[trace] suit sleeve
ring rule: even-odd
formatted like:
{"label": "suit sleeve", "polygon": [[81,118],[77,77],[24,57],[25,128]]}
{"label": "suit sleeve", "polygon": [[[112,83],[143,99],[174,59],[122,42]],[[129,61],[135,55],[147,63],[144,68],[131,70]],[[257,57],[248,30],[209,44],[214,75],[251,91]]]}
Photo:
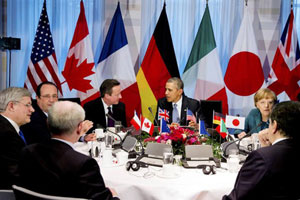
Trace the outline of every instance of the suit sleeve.
{"label": "suit sleeve", "polygon": [[258,185],[259,185],[266,174],[268,168],[266,163],[262,156],[257,151],[253,151],[247,158],[246,161],[242,167],[240,171],[236,180],[234,188],[229,195],[224,195],[223,200],[247,199],[255,199],[255,197],[250,196],[252,195],[256,195],[256,197],[259,192],[263,192],[261,191],[257,191]]}
{"label": "suit sleeve", "polygon": [[125,127],[127,127],[126,114],[126,108],[124,103],[122,106],[122,114],[121,112],[122,118],[121,116],[122,125]]}
{"label": "suit sleeve", "polygon": [[112,197],[112,193],[110,191],[105,185],[104,181],[101,175],[99,167],[97,163],[94,159],[88,159],[84,164],[79,173],[79,181],[79,185],[81,185],[80,189],[84,191],[82,192],[85,193],[88,198],[95,199],[104,199],[102,200],[119,199],[117,198]]}

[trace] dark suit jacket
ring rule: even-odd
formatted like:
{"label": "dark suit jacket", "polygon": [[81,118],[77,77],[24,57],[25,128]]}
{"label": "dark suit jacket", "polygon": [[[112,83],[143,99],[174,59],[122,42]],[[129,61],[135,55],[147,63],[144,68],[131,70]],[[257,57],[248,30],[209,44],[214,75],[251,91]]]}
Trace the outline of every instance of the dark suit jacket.
{"label": "dark suit jacket", "polygon": [[11,189],[11,186],[14,182],[15,177],[17,174],[17,165],[20,155],[20,153],[23,147],[25,147],[25,144],[14,128],[8,120],[1,115],[0,116],[0,189]]}
{"label": "dark suit jacket", "polygon": [[99,199],[103,200],[112,199],[112,195],[109,189],[105,187],[105,184],[101,175],[99,167],[95,159],[82,154],[76,151],[70,146],[64,142],[52,139],[43,144],[39,143],[30,145],[23,149],[19,165],[19,169],[20,175],[18,180],[18,184],[26,188],[42,193],[51,195],[72,197],[94,199]]}
{"label": "dark suit jacket", "polygon": [[[100,97],[96,99],[91,101],[84,104],[84,108],[86,116],[86,119],[91,121],[95,124],[93,124],[93,128],[88,131],[90,132],[97,127],[97,123],[98,124],[102,127],[106,128],[107,127],[104,106]],[[113,118],[118,121],[121,121],[123,126],[126,127],[127,127],[126,118],[125,108],[125,104],[121,102],[118,103],[120,104],[114,105],[112,106]]]}
{"label": "dark suit jacket", "polygon": [[299,161],[299,144],[294,144],[292,140],[288,139],[288,140],[281,141],[269,147],[264,147],[252,152],[247,158],[239,173],[233,190],[228,196],[224,196],[222,200],[237,199],[261,200],[270,199],[279,199],[283,200],[298,199],[300,198],[299,182],[300,178]]}
{"label": "dark suit jacket", "polygon": [[[182,97],[182,105],[181,110],[180,125],[186,126],[187,124],[188,126],[188,121],[186,120],[186,116],[187,108],[193,112],[194,116],[196,116],[198,121],[199,117],[202,120],[204,120],[204,117],[200,108],[200,104],[199,101],[195,100],[184,95]],[[169,121],[171,124],[172,120],[172,109],[173,111],[172,102],[167,101],[166,97],[165,97],[158,100],[158,104],[157,108],[156,119],[158,119],[158,108],[165,109],[170,112],[169,113],[170,118]]]}
{"label": "dark suit jacket", "polygon": [[24,125],[20,127],[25,137],[27,144],[31,144],[36,143],[43,142],[50,139],[51,137],[51,135],[47,125],[47,117],[37,104],[36,101],[33,105],[35,112],[32,113],[30,123]]}

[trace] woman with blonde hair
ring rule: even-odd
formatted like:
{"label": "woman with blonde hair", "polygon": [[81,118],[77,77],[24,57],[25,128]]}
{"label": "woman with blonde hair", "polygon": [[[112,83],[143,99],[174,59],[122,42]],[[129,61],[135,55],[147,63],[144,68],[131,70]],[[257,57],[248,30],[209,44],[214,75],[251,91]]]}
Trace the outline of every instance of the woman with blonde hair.
{"label": "woman with blonde hair", "polygon": [[242,138],[243,137],[248,133],[248,134],[257,133],[262,130],[266,128],[268,128],[268,120],[272,109],[274,105],[277,100],[277,97],[275,93],[271,90],[267,88],[262,88],[258,90],[254,96],[254,104],[256,108],[252,109],[247,116],[245,122],[245,126],[244,130],[235,130],[234,134],[237,134],[238,138]]}

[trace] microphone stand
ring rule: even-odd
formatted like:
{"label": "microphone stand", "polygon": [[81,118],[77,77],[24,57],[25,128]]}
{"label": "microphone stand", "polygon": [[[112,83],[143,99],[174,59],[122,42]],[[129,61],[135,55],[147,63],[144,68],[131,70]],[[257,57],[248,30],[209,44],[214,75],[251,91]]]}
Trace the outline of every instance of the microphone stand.
{"label": "microphone stand", "polygon": [[261,126],[262,124],[262,122],[261,122],[253,128],[248,132],[241,138],[240,139],[229,142],[227,146],[225,147],[224,152],[223,151],[224,156],[229,156],[225,154],[227,153],[226,152],[230,145],[234,143],[238,142],[237,144],[237,148],[240,154],[241,153],[247,154],[251,153],[244,150],[241,150],[240,147],[240,143],[243,139],[251,136],[252,131]]}
{"label": "microphone stand", "polygon": [[240,148],[240,143],[243,139],[251,136],[252,131],[253,131],[259,127],[264,123],[262,122],[260,122],[260,123],[250,130],[248,133],[238,140],[237,149],[238,147],[239,152],[241,152],[249,154],[251,151],[249,152],[244,151],[243,149],[243,152]]}

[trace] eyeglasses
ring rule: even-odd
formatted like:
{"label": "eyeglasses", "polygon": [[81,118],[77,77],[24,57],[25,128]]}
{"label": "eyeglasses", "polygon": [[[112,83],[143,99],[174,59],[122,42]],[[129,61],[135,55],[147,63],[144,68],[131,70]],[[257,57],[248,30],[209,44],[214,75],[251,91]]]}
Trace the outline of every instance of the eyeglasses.
{"label": "eyeglasses", "polygon": [[27,104],[24,103],[19,101],[12,101],[14,102],[23,104],[25,107],[30,108],[32,107],[32,104],[29,103]]}
{"label": "eyeglasses", "polygon": [[43,95],[39,96],[47,99],[50,99],[52,96],[53,99],[57,99],[59,97],[56,95],[51,95],[47,94],[49,95]]}

